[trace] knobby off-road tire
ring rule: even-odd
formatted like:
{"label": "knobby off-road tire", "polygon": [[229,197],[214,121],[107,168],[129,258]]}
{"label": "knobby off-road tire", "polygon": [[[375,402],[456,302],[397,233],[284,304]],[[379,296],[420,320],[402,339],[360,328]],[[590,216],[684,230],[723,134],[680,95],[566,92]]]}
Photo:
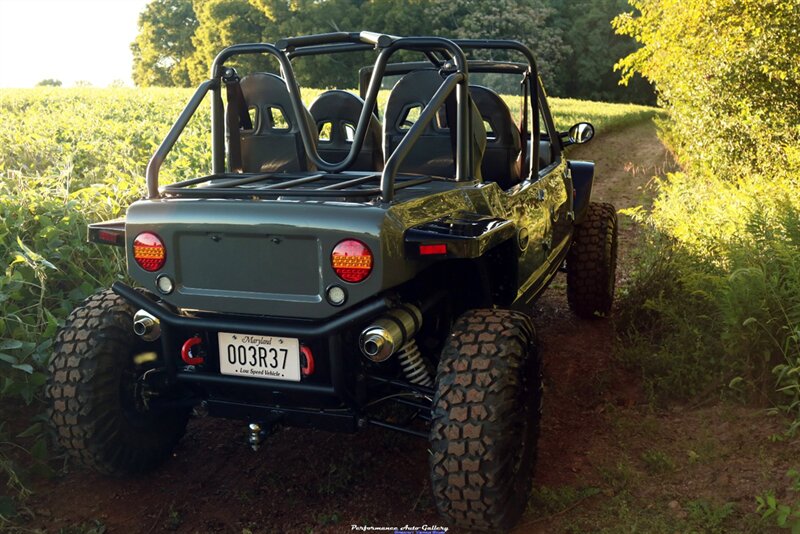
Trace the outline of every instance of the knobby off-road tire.
{"label": "knobby off-road tire", "polygon": [[457,320],[443,350],[438,368],[434,408],[430,437],[431,447],[430,465],[434,498],[439,512],[451,525],[468,530],[504,531],[514,525],[524,510],[530,492],[539,431],[541,398],[541,366],[535,344],[533,325],[525,314],[513,311],[485,309],[468,311]]}
{"label": "knobby off-road tire", "polygon": [[567,257],[567,294],[569,306],[577,316],[584,318],[606,316],[610,313],[614,298],[617,255],[617,218],[614,206],[607,203],[595,203],[591,202],[584,220],[576,226],[574,240]]}
{"label": "knobby off-road tire", "polygon": [[56,338],[53,357],[49,365],[49,376],[46,393],[49,403],[49,415],[61,445],[82,464],[104,474],[122,475],[145,471],[154,468],[167,458],[185,431],[189,413],[185,408],[148,409],[141,399],[136,381],[153,363],[139,364],[134,362],[135,356],[159,351],[159,342],[146,343],[132,332],[133,309],[126,301],[108,289],[90,297],[70,314]]}

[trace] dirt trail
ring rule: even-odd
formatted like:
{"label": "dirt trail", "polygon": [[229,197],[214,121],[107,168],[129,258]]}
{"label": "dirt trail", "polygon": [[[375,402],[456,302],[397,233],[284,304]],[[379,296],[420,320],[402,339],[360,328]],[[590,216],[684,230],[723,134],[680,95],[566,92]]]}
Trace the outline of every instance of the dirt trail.
{"label": "dirt trail", "polygon": [[[416,439],[377,429],[354,436],[285,428],[269,438],[262,451],[253,454],[244,441],[244,425],[227,421],[193,420],[172,461],[154,473],[129,480],[115,480],[78,470],[56,480],[40,482],[29,504],[35,518],[27,525],[57,532],[63,527],[81,525],[85,533],[94,524],[104,524],[108,532],[140,533],[161,532],[351,532],[351,524],[378,526],[439,524],[430,495],[425,447]],[[631,407],[642,401],[637,379],[617,369],[612,358],[614,335],[610,321],[584,321],[575,318],[567,309],[563,280],[560,276],[533,309],[544,355],[547,392],[536,485],[550,487],[570,484],[592,471],[597,459],[589,454],[595,443],[606,441],[610,429],[600,413],[607,406]],[[573,149],[570,158],[598,159],[595,200],[610,201],[620,208],[640,204],[649,177],[671,167],[670,157],[656,136],[655,127],[649,122],[606,135],[599,131],[596,141]],[[628,269],[626,252],[635,229],[625,222],[621,227],[620,279]],[[515,532],[550,531],[553,522],[527,516]]]}
{"label": "dirt trail", "polygon": [[[644,401],[638,377],[620,368],[614,358],[615,333],[612,320],[582,320],[571,314],[566,301],[566,278],[561,274],[536,303],[533,315],[537,327],[545,366],[546,394],[535,485],[550,487],[560,487],[590,478],[598,459],[590,454],[597,442],[608,433],[608,424],[600,414],[607,406],[632,407]],[[576,148],[569,155],[569,159],[587,159],[597,161],[592,200],[612,203],[618,210],[648,203],[648,190],[652,177],[675,169],[675,164],[669,152],[657,137],[655,125],[649,121],[606,135],[599,131],[596,141]],[[630,265],[629,251],[639,230],[627,218],[619,216],[619,251],[617,275],[617,288],[624,284]],[[514,532],[551,532],[552,525],[533,515],[524,518]]]}

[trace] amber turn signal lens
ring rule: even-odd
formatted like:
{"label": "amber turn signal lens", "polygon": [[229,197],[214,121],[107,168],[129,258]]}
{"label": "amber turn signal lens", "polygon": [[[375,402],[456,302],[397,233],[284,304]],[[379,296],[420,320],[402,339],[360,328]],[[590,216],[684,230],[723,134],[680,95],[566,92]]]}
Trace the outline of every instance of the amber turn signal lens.
{"label": "amber turn signal lens", "polygon": [[160,269],[164,266],[166,259],[166,249],[162,241],[156,234],[149,232],[143,232],[136,237],[133,244],[133,255],[134,259],[139,266],[146,271],[153,272]]}
{"label": "amber turn signal lens", "polygon": [[338,243],[334,248],[331,255],[331,263],[334,270],[341,279],[347,282],[355,283],[360,282],[367,278],[371,271],[373,266],[373,256],[369,248],[363,243],[357,240],[351,239],[347,239]]}

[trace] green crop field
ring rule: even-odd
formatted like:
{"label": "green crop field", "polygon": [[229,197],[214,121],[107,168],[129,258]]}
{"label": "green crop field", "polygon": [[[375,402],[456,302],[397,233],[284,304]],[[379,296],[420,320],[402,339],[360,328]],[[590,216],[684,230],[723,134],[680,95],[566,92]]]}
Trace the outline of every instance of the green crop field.
{"label": "green crop field", "polygon": [[[124,261],[117,250],[86,243],[86,223],[122,216],[130,203],[143,195],[145,168],[149,158],[193,92],[185,89],[35,89],[0,91],[0,257],[3,270],[0,277],[0,395],[20,395],[30,402],[45,379],[39,371],[49,356],[49,343],[58,323],[82,299],[124,274]],[[162,183],[206,173],[210,169],[209,130],[209,105],[203,105],[162,168]],[[600,134],[652,116],[657,110],[648,107],[569,100],[551,99],[559,129],[584,119],[594,123]],[[304,90],[304,99],[307,105],[320,91]],[[508,97],[510,106],[518,113],[519,97]],[[379,106],[385,105],[386,92],[381,92]]]}

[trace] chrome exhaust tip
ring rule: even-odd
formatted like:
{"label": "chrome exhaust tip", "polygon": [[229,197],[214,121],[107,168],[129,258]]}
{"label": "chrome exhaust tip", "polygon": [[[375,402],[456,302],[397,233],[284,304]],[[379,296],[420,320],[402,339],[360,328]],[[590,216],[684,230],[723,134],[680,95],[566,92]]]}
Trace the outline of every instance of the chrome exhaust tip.
{"label": "chrome exhaust tip", "polygon": [[394,344],[389,333],[384,329],[380,327],[371,327],[363,332],[361,338],[361,352],[369,359],[376,362],[382,362],[389,358],[395,350]]}
{"label": "chrome exhaust tip", "polygon": [[376,320],[362,332],[359,341],[359,345],[362,353],[365,357],[374,362],[382,362],[386,360],[401,348],[415,336],[422,324],[422,311],[417,307],[406,303],[391,310]]}
{"label": "chrome exhaust tip", "polygon": [[160,328],[160,323],[159,319],[148,312],[144,310],[138,310],[133,317],[133,329],[134,333],[146,341],[154,341],[158,339],[161,333]]}

